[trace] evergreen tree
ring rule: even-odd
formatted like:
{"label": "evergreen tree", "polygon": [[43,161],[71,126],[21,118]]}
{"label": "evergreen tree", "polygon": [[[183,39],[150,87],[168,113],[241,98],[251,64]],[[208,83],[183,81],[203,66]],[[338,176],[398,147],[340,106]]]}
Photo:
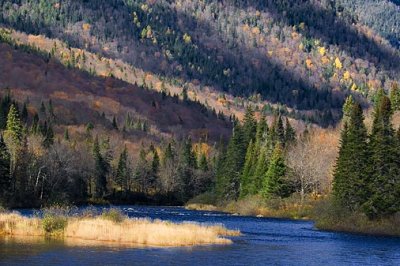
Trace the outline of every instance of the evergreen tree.
{"label": "evergreen tree", "polygon": [[285,130],[283,124],[282,116],[279,116],[277,121],[276,130],[277,141],[284,147],[285,145]]}
{"label": "evergreen tree", "polygon": [[28,116],[27,104],[25,103],[24,102],[23,108],[21,114],[21,121],[25,123],[27,122]]}
{"label": "evergreen tree", "polygon": [[343,115],[342,122],[343,124],[347,122],[348,124],[349,122],[350,116],[355,102],[352,95],[350,95],[347,97],[342,109]]}
{"label": "evergreen tree", "polygon": [[342,131],[341,141],[341,145],[334,174],[333,193],[336,202],[341,206],[349,210],[354,211],[360,208],[367,200],[369,194],[368,183],[369,185],[370,172],[368,168],[370,164],[368,160],[369,156],[368,141],[367,131],[363,121],[364,119],[362,108],[357,102],[352,108],[349,119],[349,124],[345,123],[345,127]]}
{"label": "evergreen tree", "polygon": [[282,145],[278,143],[276,146],[272,155],[270,164],[268,170],[265,175],[263,182],[262,190],[261,192],[264,198],[277,197],[282,197],[280,198],[286,197],[290,195],[290,188],[285,179],[287,169],[284,156]]}
{"label": "evergreen tree", "polygon": [[390,91],[390,100],[392,105],[392,109],[395,111],[400,110],[400,90],[397,83],[395,82],[394,82]]}
{"label": "evergreen tree", "polygon": [[107,181],[108,167],[107,163],[103,157],[101,153],[98,137],[96,137],[96,138],[93,145],[93,154],[95,162],[95,198],[101,198],[106,194],[107,190]]}
{"label": "evergreen tree", "polygon": [[129,185],[128,186],[129,180],[129,176],[128,159],[128,155],[126,145],[120,155],[118,162],[115,180],[116,180],[117,185],[124,191],[128,191]]}
{"label": "evergreen tree", "polygon": [[112,121],[112,125],[113,129],[118,130],[118,126],[117,121],[115,116],[114,116]]}
{"label": "evergreen tree", "polygon": [[7,193],[10,192],[11,186],[11,181],[9,172],[10,170],[10,155],[8,151],[2,135],[0,135],[0,201],[2,200],[6,200]]}
{"label": "evergreen tree", "polygon": [[296,139],[296,133],[294,129],[291,125],[288,118],[286,118],[285,135],[285,143],[287,143],[289,145],[295,143]]}
{"label": "evergreen tree", "polygon": [[252,179],[254,175],[253,176],[254,164],[254,159],[255,161],[254,155],[255,149],[253,141],[251,139],[247,149],[243,171],[241,176],[240,191],[240,197],[244,197],[248,195],[251,189],[250,187],[253,185]]}
{"label": "evergreen tree", "polygon": [[4,140],[6,144],[8,150],[10,154],[10,175],[12,179],[16,169],[18,159],[20,155],[23,139],[23,128],[21,122],[19,118],[18,112],[14,105],[11,105],[10,109],[7,116],[7,122],[6,129],[4,132]]}
{"label": "evergreen tree", "polygon": [[204,153],[202,153],[200,157],[199,166],[198,168],[203,172],[207,172],[209,169],[207,158],[206,154]]}
{"label": "evergreen tree", "polygon": [[244,141],[245,145],[248,145],[251,140],[255,140],[257,124],[257,122],[254,116],[254,111],[252,107],[250,106],[248,106],[243,120],[243,129]]}
{"label": "evergreen tree", "polygon": [[162,161],[162,165],[165,166],[167,163],[168,162],[172,161],[174,158],[174,153],[172,148],[172,144],[170,143],[169,142],[164,152],[164,156]]}
{"label": "evergreen tree", "polygon": [[217,178],[217,182],[216,187],[217,193],[220,198],[226,200],[237,199],[239,195],[240,181],[240,177],[244,163],[246,151],[246,145],[244,144],[244,140],[243,131],[239,123],[236,123],[234,129],[233,134],[228,145],[227,151],[223,165],[223,169],[220,174]]}
{"label": "evergreen tree", "polygon": [[149,182],[148,183],[149,170],[146,151],[142,148],[140,151],[139,155],[139,159],[135,170],[135,178],[138,184],[139,190],[139,192],[145,193],[148,186]]}
{"label": "evergreen tree", "polygon": [[375,108],[372,132],[370,139],[372,178],[370,185],[370,189],[372,193],[367,202],[364,206],[364,210],[371,219],[393,214],[400,210],[400,187],[399,148],[398,141],[396,137],[391,123],[392,109],[389,97],[383,96],[379,103]]}

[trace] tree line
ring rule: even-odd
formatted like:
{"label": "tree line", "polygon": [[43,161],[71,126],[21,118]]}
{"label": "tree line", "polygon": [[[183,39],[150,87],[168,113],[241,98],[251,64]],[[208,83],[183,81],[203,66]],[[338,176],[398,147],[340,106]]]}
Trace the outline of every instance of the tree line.
{"label": "tree line", "polygon": [[397,107],[396,106],[397,91],[391,92],[392,102],[382,89],[376,94],[373,121],[371,132],[368,131],[364,121],[363,111],[359,103],[355,102],[352,98],[348,98],[344,107],[344,125],[341,134],[341,142],[339,154],[336,164],[334,175],[333,190],[333,197],[336,204],[342,208],[352,212],[359,212],[363,213],[372,219],[381,218],[392,215],[400,210],[400,130],[395,131],[392,124],[392,116]]}
{"label": "tree line", "polygon": [[95,125],[89,123],[83,136],[71,133],[67,127],[63,127],[59,124],[51,101],[41,103],[37,108],[28,100],[21,106],[9,94],[0,99],[0,204],[12,207],[37,206],[54,203],[64,203],[81,204],[89,201],[100,203],[105,201],[179,204],[210,189],[213,181],[213,152],[195,145],[189,137],[178,140],[167,140],[157,145],[142,145],[139,154],[131,154],[129,148],[110,141],[112,131],[119,132],[126,129],[119,129],[114,118],[114,126],[105,136],[98,133]]}

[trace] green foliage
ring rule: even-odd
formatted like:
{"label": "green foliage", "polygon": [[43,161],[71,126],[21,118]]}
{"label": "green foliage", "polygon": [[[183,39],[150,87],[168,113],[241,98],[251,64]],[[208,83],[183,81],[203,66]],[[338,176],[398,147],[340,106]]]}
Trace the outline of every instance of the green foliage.
{"label": "green foliage", "polygon": [[270,164],[267,172],[264,179],[263,184],[262,190],[261,192],[264,198],[279,197],[283,198],[290,195],[290,188],[285,178],[287,170],[287,165],[286,167],[282,146],[279,144],[277,144],[272,155]]}
{"label": "green foliage", "polygon": [[335,204],[351,212],[363,212],[370,218],[376,219],[392,215],[400,210],[400,205],[399,201],[400,193],[400,166],[398,161],[399,155],[399,142],[392,127],[391,118],[393,112],[389,98],[382,91],[377,94],[372,131],[369,137],[363,121],[364,119],[362,109],[359,104],[353,104],[350,115],[349,122],[346,122],[341,137],[341,146],[337,161],[334,175],[333,192]]}
{"label": "green foliage", "polygon": [[96,138],[93,145],[93,155],[95,162],[95,192],[94,197],[97,198],[102,198],[105,194],[107,191],[107,175],[109,170],[109,166],[107,161],[105,159],[101,153],[99,143],[98,137],[96,137]]}
{"label": "green foliage", "polygon": [[119,223],[123,222],[126,218],[126,217],[122,212],[120,209],[112,208],[104,210],[103,211],[101,215],[101,218],[111,221],[115,223]]}
{"label": "green foliage", "polygon": [[359,104],[353,104],[349,119],[349,125],[346,123],[342,133],[342,138],[341,147],[339,153],[339,157],[336,165],[334,177],[333,191],[335,198],[339,203],[340,205],[353,211],[358,209],[365,201],[369,193],[368,185],[370,173],[368,169],[369,162],[368,159],[367,132],[363,120],[364,120],[362,108]]}
{"label": "green foliage", "polygon": [[60,205],[53,205],[53,206],[46,208],[42,209],[42,226],[44,230],[47,234],[58,234],[63,232],[63,231],[66,227],[68,223],[68,222],[67,218],[73,209],[72,208]]}

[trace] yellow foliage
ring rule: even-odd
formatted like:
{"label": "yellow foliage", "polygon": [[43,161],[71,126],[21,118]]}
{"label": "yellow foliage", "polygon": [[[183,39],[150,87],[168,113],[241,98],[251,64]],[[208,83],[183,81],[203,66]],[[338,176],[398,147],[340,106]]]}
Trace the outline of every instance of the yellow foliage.
{"label": "yellow foliage", "polygon": [[268,55],[271,56],[273,55],[273,51],[269,50],[271,51],[268,51]]}
{"label": "yellow foliage", "polygon": [[304,49],[304,45],[302,43],[299,45],[299,49],[302,50]]}
{"label": "yellow foliage", "polygon": [[345,71],[345,73],[343,75],[343,79],[345,80],[349,80],[351,77],[351,75],[349,71]]}
{"label": "yellow foliage", "polygon": [[183,37],[184,42],[188,44],[192,42],[192,40],[191,36],[186,33],[185,33]]}
{"label": "yellow foliage", "polygon": [[356,84],[354,82],[351,88],[351,90],[356,91],[358,89]]}
{"label": "yellow foliage", "polygon": [[325,47],[320,47],[319,50],[319,52],[321,56],[325,56],[326,52],[326,51]]}
{"label": "yellow foliage", "polygon": [[339,58],[337,57],[336,56],[335,63],[335,67],[338,69],[342,69],[342,67],[343,67],[341,62]]}

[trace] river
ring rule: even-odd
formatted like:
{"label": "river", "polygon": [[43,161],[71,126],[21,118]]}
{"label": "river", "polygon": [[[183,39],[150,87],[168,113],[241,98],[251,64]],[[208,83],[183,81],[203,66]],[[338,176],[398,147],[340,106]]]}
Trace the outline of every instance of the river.
{"label": "river", "polygon": [[[149,217],[155,219],[170,220],[175,222],[188,221],[193,221],[205,223],[221,223],[231,229],[239,229],[243,235],[239,237],[233,238],[233,244],[224,246],[215,245],[184,248],[128,248],[106,247],[69,247],[60,242],[48,240],[29,242],[18,240],[0,238],[0,265],[336,265],[400,265],[400,238],[378,237],[319,231],[314,228],[312,222],[237,216],[216,212],[203,212],[186,210],[179,207],[161,207],[119,206],[129,217]],[[23,215],[31,215],[33,210],[23,210]]]}

